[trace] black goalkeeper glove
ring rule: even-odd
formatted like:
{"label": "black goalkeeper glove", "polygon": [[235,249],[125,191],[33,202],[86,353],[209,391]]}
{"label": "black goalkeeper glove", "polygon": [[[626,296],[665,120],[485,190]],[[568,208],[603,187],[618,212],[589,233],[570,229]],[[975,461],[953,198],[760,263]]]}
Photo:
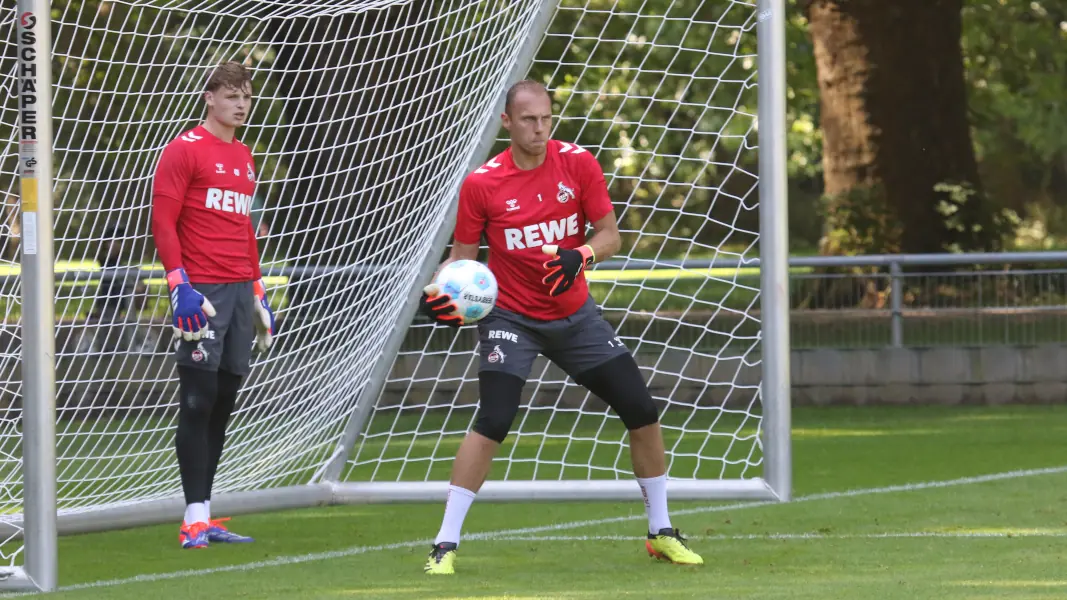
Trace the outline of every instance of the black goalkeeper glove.
{"label": "black goalkeeper glove", "polygon": [[458,328],[463,325],[463,317],[458,312],[458,307],[450,295],[441,293],[440,286],[433,284],[425,286],[420,302],[419,310],[435,322],[455,328]]}
{"label": "black goalkeeper glove", "polygon": [[546,254],[555,258],[542,264],[549,273],[543,278],[542,283],[550,286],[550,296],[557,296],[561,295],[572,287],[576,279],[586,266],[594,264],[595,258],[592,248],[587,244],[577,249],[559,249],[557,245],[544,245],[541,250]]}

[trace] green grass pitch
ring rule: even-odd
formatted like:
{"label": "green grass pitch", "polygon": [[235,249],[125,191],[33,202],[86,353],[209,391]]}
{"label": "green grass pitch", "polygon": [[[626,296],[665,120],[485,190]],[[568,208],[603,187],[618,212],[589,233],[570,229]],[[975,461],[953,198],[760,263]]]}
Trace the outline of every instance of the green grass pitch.
{"label": "green grass pitch", "polygon": [[427,577],[420,570],[441,516],[440,504],[329,507],[241,517],[230,523],[235,530],[258,537],[253,545],[215,546],[199,552],[178,549],[176,524],[60,538],[60,598],[214,598],[555,599],[633,598],[902,599],[1064,598],[1067,588],[1067,406],[988,407],[806,408],[794,412],[794,470],[796,501],[786,504],[673,502],[674,520],[708,562],[703,568],[684,568],[653,561],[646,555],[640,537],[645,526],[643,507],[636,503],[476,504],[469,515],[455,577]]}

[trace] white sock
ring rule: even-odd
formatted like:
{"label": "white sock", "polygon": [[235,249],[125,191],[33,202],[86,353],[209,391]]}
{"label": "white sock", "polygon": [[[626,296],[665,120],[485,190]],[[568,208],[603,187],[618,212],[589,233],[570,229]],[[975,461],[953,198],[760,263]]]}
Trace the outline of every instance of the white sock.
{"label": "white sock", "polygon": [[459,544],[462,526],[467,513],[475,498],[476,493],[457,486],[450,485],[446,505],[445,512],[441,528],[435,540],[435,545],[444,542],[449,542]]}
{"label": "white sock", "polygon": [[210,499],[204,501],[204,503],[206,511],[206,517],[209,522],[211,517],[210,506]]}
{"label": "white sock", "polygon": [[654,534],[665,528],[672,528],[668,512],[667,493],[667,479],[665,474],[660,476],[651,478],[636,478],[642,490],[649,526],[649,532]]}
{"label": "white sock", "polygon": [[201,502],[202,503],[196,503],[188,504],[185,511],[184,519],[185,523],[190,524],[198,522],[206,523],[209,521],[208,510],[205,503]]}

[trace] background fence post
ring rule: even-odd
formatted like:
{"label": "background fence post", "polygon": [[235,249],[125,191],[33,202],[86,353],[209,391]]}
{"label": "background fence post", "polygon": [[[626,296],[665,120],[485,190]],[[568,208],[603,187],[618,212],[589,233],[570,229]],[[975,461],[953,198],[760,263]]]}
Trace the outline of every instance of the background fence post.
{"label": "background fence post", "polygon": [[890,278],[891,333],[891,345],[895,348],[903,347],[903,324],[902,301],[903,292],[902,271],[900,264],[896,262],[891,262],[889,266]]}

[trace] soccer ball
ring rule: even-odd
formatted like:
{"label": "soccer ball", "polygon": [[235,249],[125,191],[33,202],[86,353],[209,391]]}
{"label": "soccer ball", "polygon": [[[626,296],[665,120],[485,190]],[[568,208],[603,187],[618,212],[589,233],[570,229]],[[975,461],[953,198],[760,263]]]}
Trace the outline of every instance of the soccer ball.
{"label": "soccer ball", "polygon": [[452,262],[441,269],[434,281],[441,288],[442,292],[451,296],[458,308],[458,313],[462,315],[466,324],[477,322],[486,316],[494,307],[498,293],[497,282],[493,274],[487,266],[477,261],[464,259]]}

